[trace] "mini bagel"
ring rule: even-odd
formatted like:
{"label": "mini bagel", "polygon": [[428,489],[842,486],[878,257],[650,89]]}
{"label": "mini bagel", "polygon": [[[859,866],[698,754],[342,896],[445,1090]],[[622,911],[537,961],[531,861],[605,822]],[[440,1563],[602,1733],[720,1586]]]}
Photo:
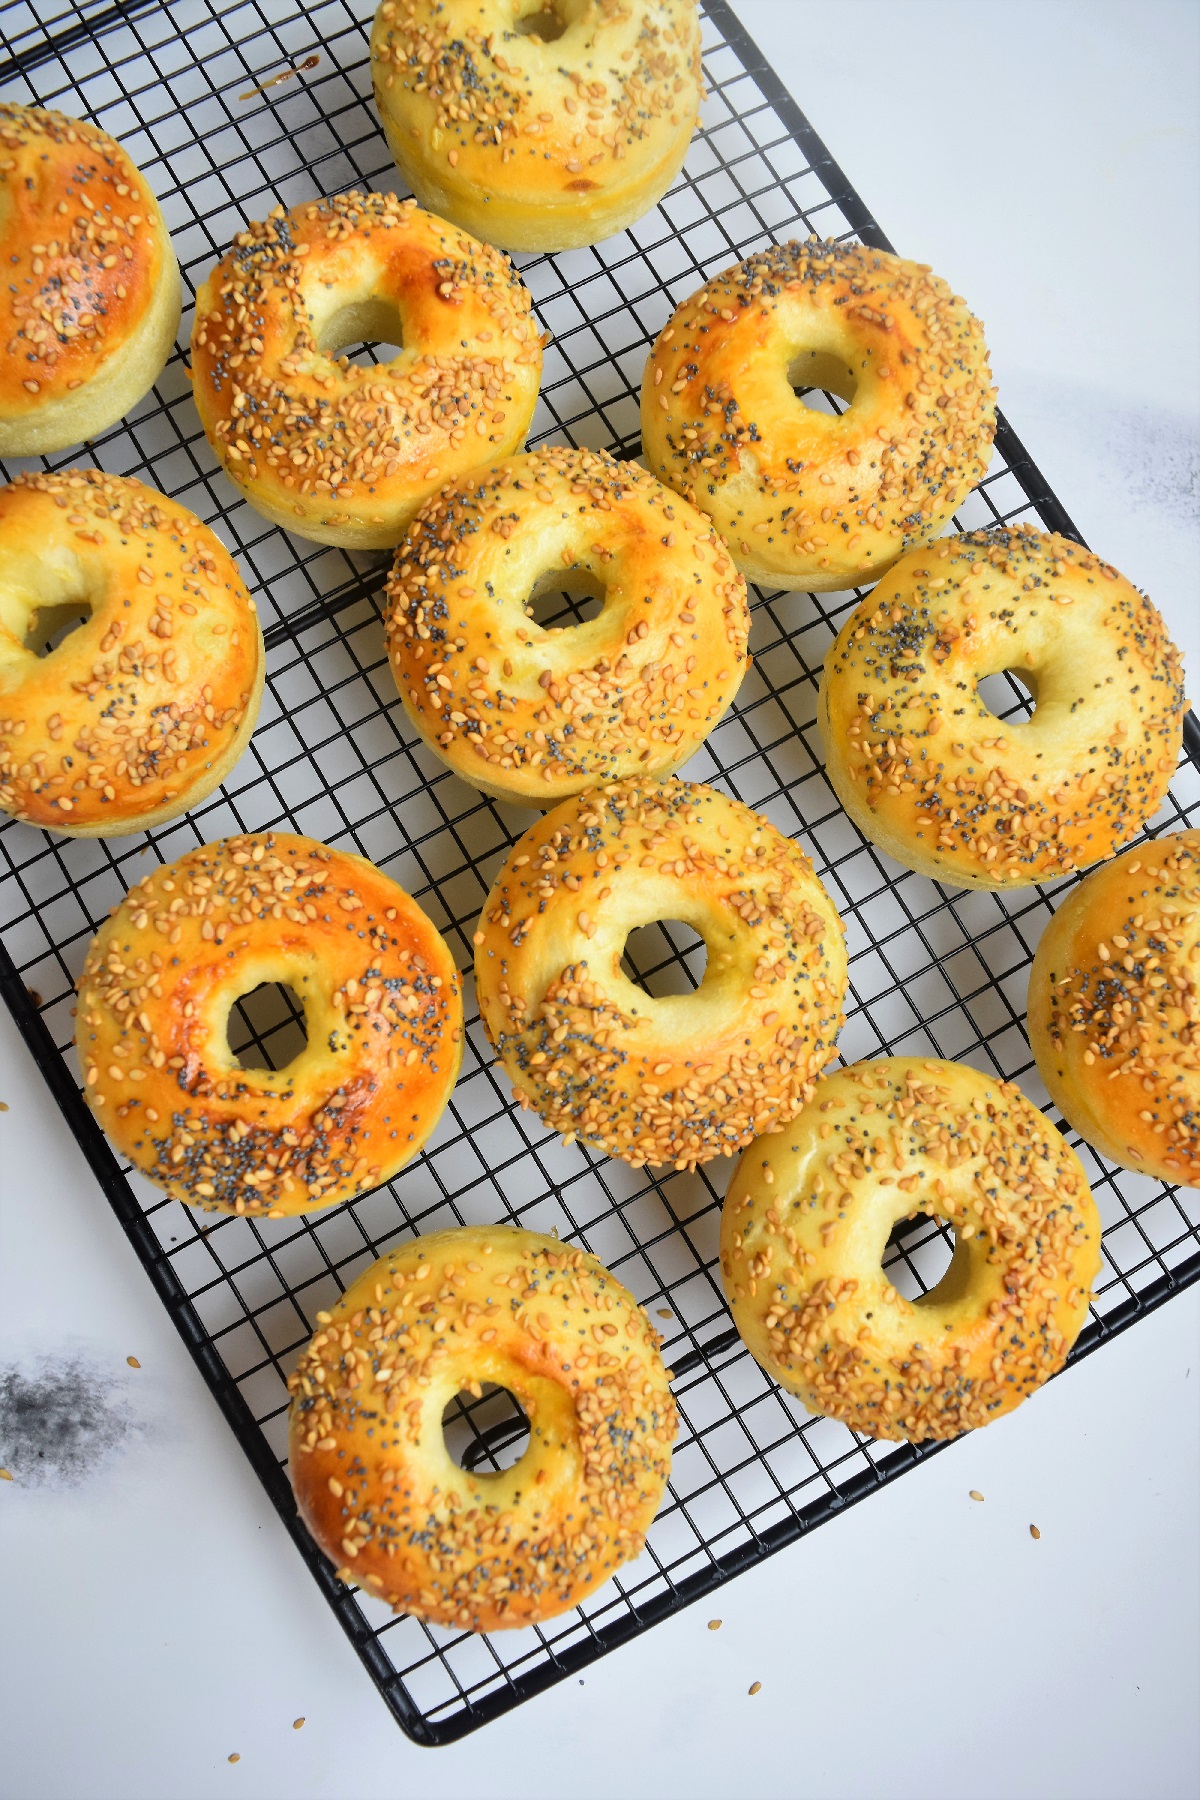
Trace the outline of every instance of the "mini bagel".
{"label": "mini bagel", "polygon": [[[260,708],[266,656],[257,614],[234,560],[214,533],[184,507],[132,479],[86,470],[22,475],[0,493],[0,806],[23,821],[70,836],[111,836],[154,828],[199,804],[230,772],[249,742]],[[59,625],[85,611],[88,617],[67,638],[41,657],[31,645],[48,642]]]}
{"label": "mini bagel", "polygon": [[[211,1210],[277,1217],[316,1210],[359,1195],[390,1179],[418,1151],[442,1114],[462,1058],[462,1003],[449,949],[414,900],[366,860],[298,836],[270,833],[228,839],[195,849],[144,877],[102,925],[89,950],[79,982],[76,1039],[87,1101],[117,1150],[173,1198]],[[241,1067],[227,1043],[228,1018],[235,1000],[268,983],[288,983],[304,1007],[307,1048],[279,1071]]]}
{"label": "mini bagel", "polygon": [[[643,444],[652,471],[709,515],[748,579],[771,586],[824,592],[873,582],[912,545],[933,539],[987,469],[995,426],[993,393],[982,327],[952,290],[928,268],[861,245],[810,240],[767,248],[714,278],[679,306],[656,341],[644,373],[641,408]],[[838,392],[851,403],[838,418],[808,409],[797,398],[793,385]]]}
{"label": "mini bagel", "polygon": [[[966,887],[1003,888],[1050,881],[1109,856],[1157,810],[1179,760],[1185,706],[1180,658],[1155,607],[1108,564],[1070,540],[1022,526],[967,533],[907,556],[847,620],[825,659],[818,706],[830,780],[843,806],[862,831],[897,861],[935,879]],[[1036,694],[1036,710],[1029,720],[998,720],[977,691],[985,676],[1010,669]]]}
{"label": "mini bagel", "polygon": [[0,340],[9,352],[0,362],[0,457],[56,452],[100,434],[121,419],[152,387],[173,349],[181,315],[181,284],[178,265],[163,217],[147,182],[117,142],[89,124],[52,111],[0,101],[0,247],[6,277],[0,297]]}
{"label": "mini bagel", "polygon": [[630,226],[660,199],[683,166],[702,95],[699,21],[694,0],[385,0],[376,13],[370,48],[376,101],[392,155],[422,204],[507,250],[554,251],[589,245]]}
{"label": "mini bagel", "polygon": [[[342,1576],[402,1612],[443,1625],[483,1631],[534,1624],[575,1606],[641,1550],[667,1481],[677,1416],[655,1333],[631,1295],[595,1258],[552,1237],[493,1225],[449,1230],[400,1245],[362,1274],[332,1311],[318,1314],[318,1330],[290,1380],[290,1473],[301,1517]],[[443,1432],[443,1410],[461,1389],[479,1395],[483,1382],[503,1386],[518,1400],[530,1423],[530,1444],[515,1465],[498,1472],[469,1472],[452,1461]]]}
{"label": "mini bagel", "polygon": [[[671,773],[692,755],[729,707],[746,667],[749,615],[744,584],[706,518],[637,467],[599,452],[548,448],[442,489],[425,505],[399,550],[388,586],[387,621],[390,662],[409,716],[431,747],[463,778],[496,797],[544,807],[606,780]],[[561,587],[567,570],[581,572],[604,592],[600,615],[569,629],[542,629],[527,607],[541,586]]]}
{"label": "mini bagel", "polygon": [[[918,1441],[950,1438],[1008,1413],[1062,1366],[1086,1319],[1092,1284],[1100,1268],[1100,1222],[1082,1167],[1062,1137],[1016,1088],[953,1062],[890,1056],[823,1076],[809,1105],[785,1129],[761,1138],[744,1153],[729,1187],[722,1215],[721,1267],[737,1330],[761,1367],[807,1406],[873,1438]],[[952,1263],[934,1290],[912,1303],[897,1292],[880,1266],[895,1223],[920,1214],[948,1221],[957,1234]]]}
{"label": "mini bagel", "polygon": [[[195,398],[207,439],[231,480],[265,518],[314,541],[356,548],[392,547],[399,542],[421,503],[442,484],[521,447],[537,401],[542,346],[528,292],[503,255],[393,194],[352,192],[294,207],[246,228],[198,291],[192,344]],[[399,354],[388,364],[358,367],[335,352],[358,339],[403,343]]]}
{"label": "mini bagel", "polygon": [[[804,853],[765,819],[711,788],[674,781],[618,783],[564,802],[531,828],[515,847],[493,883],[474,942],[477,995],[484,1025],[522,1105],[532,1107],[550,1129],[591,1142],[637,1167],[650,1161],[688,1168],[741,1148],[758,1133],[791,1117],[809,1098],[817,1075],[833,1054],[848,981],[842,923]],[[680,919],[704,937],[709,961],[701,987],[691,995],[650,998],[619,967],[626,939],[634,928],[662,919]]]}
{"label": "mini bagel", "polygon": [[1094,871],[1063,901],[1041,938],[1029,976],[1028,1030],[1040,1073],[1056,1105],[1079,1135],[1112,1161],[1167,1182],[1200,1185],[1200,832],[1189,830],[1143,844]]}

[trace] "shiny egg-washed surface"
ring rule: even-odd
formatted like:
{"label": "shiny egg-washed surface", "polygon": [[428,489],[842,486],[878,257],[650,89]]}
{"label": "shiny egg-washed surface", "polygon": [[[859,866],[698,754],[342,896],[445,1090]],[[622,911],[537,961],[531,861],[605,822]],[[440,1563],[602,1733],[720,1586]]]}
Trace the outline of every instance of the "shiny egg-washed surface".
{"label": "shiny egg-washed surface", "polygon": [[[0,807],[31,825],[74,836],[120,836],[161,825],[207,799],[243,755],[258,717],[265,673],[265,650],[258,616],[236,563],[218,537],[189,510],[134,480],[87,469],[58,474],[26,472],[0,493]],[[49,649],[57,628],[83,613],[79,627]]]}
{"label": "shiny egg-washed surface", "polygon": [[[749,612],[745,585],[705,517],[637,466],[600,453],[550,449],[509,460],[459,485],[448,484],[424,508],[397,553],[387,588],[388,649],[401,696],[419,731],[460,776],[495,797],[544,807],[607,780],[669,775],[693,755],[726,712],[746,671]],[[601,592],[600,616],[568,629],[543,628],[532,615],[531,596],[562,584],[568,572]]]}
{"label": "shiny egg-washed surface", "polygon": [[[577,1604],[640,1551],[666,1485],[677,1418],[655,1331],[633,1298],[594,1258],[553,1238],[498,1226],[437,1232],[390,1253],[361,1276],[333,1311],[318,1318],[318,1329],[291,1379],[290,1474],[307,1525],[344,1574],[407,1615],[477,1631],[513,1628],[548,1619]],[[447,1449],[442,1414],[460,1390],[479,1389],[485,1381],[511,1392],[530,1421],[530,1447],[511,1469],[483,1474],[456,1466]]]}
{"label": "shiny egg-washed surface", "polygon": [[1102,865],[1065,899],[1040,942],[1029,980],[1028,1021],[1031,1042],[1044,1082],[1069,1123],[1093,1146],[1122,1165],[1166,1180],[1200,1184],[1200,832],[1193,830],[1163,837]]}
{"label": "shiny egg-washed surface", "polygon": [[[208,844],[143,877],[102,926],[90,948],[79,983],[77,1042],[88,1104],[115,1145],[151,1181],[190,1206],[277,1218],[320,1209],[379,1186],[413,1157],[437,1124],[461,1063],[462,1010],[458,979],[444,942],[411,897],[365,860],[292,835],[265,833]],[[279,1070],[242,1067],[228,1040],[228,1019],[236,1000],[271,982],[290,985],[304,1009],[309,1042]]]}
{"label": "shiny egg-washed surface", "polygon": [[0,253],[6,271],[0,301],[0,454],[11,456],[65,450],[112,427],[145,396],[172,350],[180,316],[180,277],[175,252],[153,191],[119,143],[91,123],[53,111],[0,102]]}

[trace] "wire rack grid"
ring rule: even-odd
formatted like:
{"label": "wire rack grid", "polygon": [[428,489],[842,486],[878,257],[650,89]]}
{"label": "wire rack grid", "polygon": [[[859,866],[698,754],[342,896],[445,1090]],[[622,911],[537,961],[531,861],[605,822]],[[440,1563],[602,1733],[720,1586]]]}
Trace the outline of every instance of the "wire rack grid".
{"label": "wire rack grid", "polygon": [[[386,1188],[309,1218],[255,1221],[193,1214],[119,1165],[82,1104],[71,1045],[73,985],[95,925],[150,864],[234,831],[289,828],[368,855],[417,897],[470,971],[472,931],[495,868],[532,816],[487,800],[449,774],[413,736],[384,656],[380,599],[386,559],[312,546],[265,525],[228,484],[203,440],[179,349],[150,395],[120,426],[78,452],[7,468],[88,464],[138,477],[192,507],[236,553],[261,611],[269,650],[267,695],[252,745],[223,788],[190,816],[148,835],[104,842],[61,840],[11,821],[0,827],[0,986],[57,1100],[138,1254],[314,1576],[401,1726],[422,1744],[447,1743],[594,1659],[917,1464],[931,1449],[876,1444],[804,1411],[760,1372],[732,1330],[717,1275],[717,1231],[727,1163],[691,1174],[639,1172],[553,1138],[518,1108],[485,1040],[468,984],[467,1042],[461,1079],[426,1152]],[[620,1275],[665,1333],[681,1419],[670,1492],[642,1557],[577,1610],[543,1627],[478,1638],[399,1617],[337,1579],[298,1521],[284,1469],[287,1376],[322,1309],[392,1242],[456,1223],[509,1221],[583,1244]],[[159,194],[190,295],[245,219],[355,185],[397,185],[371,105],[363,0],[117,0],[14,0],[0,9],[0,92],[91,119],[123,142]],[[846,1062],[887,1052],[952,1056],[1011,1079],[1046,1105],[1023,1028],[1027,967],[1054,902],[1041,888],[1003,895],[943,889],[879,856],[842,813],[824,776],[815,731],[817,679],[826,647],[858,596],[757,592],[750,672],[734,709],[686,771],[744,800],[805,844],[848,926],[852,989],[840,1051]],[[531,442],[567,442],[637,456],[639,379],[649,346],[675,304],[715,271],[767,243],[810,232],[891,246],[723,0],[705,0],[706,101],[685,171],[661,205],[627,233],[584,252],[520,260],[541,323],[553,333]],[[1078,1358],[1200,1275],[1200,1197],[1105,1165],[1080,1145],[1105,1224],[1104,1269]],[[1005,422],[990,474],[959,515],[959,527],[1026,519],[1079,535]],[[460,1402],[446,1429],[461,1461],[485,1469],[513,1461],[525,1430],[502,1391]],[[283,1067],[303,1040],[303,1012],[284,990],[263,989],[241,1001],[233,1044],[245,1061]],[[688,992],[702,976],[702,947],[668,920],[629,939],[627,968],[651,993]],[[914,1297],[935,1284],[950,1255],[945,1233],[927,1219],[897,1228],[885,1265],[900,1290]],[[1200,821],[1200,757],[1192,746],[1151,834]],[[1029,711],[1025,692],[1001,676],[987,700],[1002,718]],[[556,620],[569,625],[578,605],[565,593]]]}

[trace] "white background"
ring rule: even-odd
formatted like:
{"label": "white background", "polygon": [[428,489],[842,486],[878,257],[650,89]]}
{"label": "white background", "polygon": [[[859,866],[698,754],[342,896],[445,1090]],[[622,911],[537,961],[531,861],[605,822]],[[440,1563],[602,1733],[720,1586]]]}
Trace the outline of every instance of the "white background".
{"label": "white background", "polygon": [[[730,1587],[453,1749],[418,1751],[396,1730],[289,1543],[3,1016],[0,1025],[0,1361],[72,1354],[121,1379],[139,1428],[83,1485],[56,1489],[0,1483],[3,1740],[0,1791],[13,1797],[188,1796],[673,1796],[1192,1797],[1198,1790],[1200,1288],[1175,1301],[994,1427],[963,1442]],[[943,272],[986,321],[1003,406],[1088,539],[1157,600],[1188,654],[1193,693],[1200,669],[1196,504],[1197,474],[1200,10],[1188,0],[737,0],[737,9],[900,250]]]}

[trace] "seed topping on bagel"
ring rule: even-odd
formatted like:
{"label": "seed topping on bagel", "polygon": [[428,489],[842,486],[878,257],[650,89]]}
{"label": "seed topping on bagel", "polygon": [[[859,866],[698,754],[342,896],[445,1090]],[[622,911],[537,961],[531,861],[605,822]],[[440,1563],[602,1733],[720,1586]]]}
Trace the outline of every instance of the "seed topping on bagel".
{"label": "seed topping on bagel", "polygon": [[[908,554],[849,618],[827,656],[821,684],[821,710],[831,779],[843,803],[863,829],[899,860],[937,878],[983,887],[1050,880],[1109,855],[1152,817],[1178,763],[1185,706],[1181,658],[1153,604],[1109,564],[1072,541],[1024,525],[973,531]],[[1008,667],[1036,689],[1037,708],[1030,719],[998,720],[976,692],[981,677]]]}
{"label": "seed topping on bagel", "polygon": [[[497,33],[468,28],[460,36],[456,18],[442,19],[443,7],[413,6],[409,0],[385,0],[378,12],[371,46],[375,85],[385,95],[399,82],[433,101],[435,127],[446,139],[445,159],[453,169],[469,146],[486,151],[500,145],[502,165],[521,153],[541,159],[546,154],[541,139],[571,135],[563,163],[564,191],[586,196],[598,186],[594,172],[599,164],[624,160],[650,133],[656,120],[683,121],[680,94],[686,85],[688,100],[699,77],[698,40],[690,10],[661,26],[649,15],[636,40],[636,55],[617,68],[598,67],[590,57],[583,69],[548,66],[554,82],[549,98],[564,120],[547,111],[546,72],[521,38],[513,35],[508,56],[496,44]],[[624,0],[596,0],[597,26],[628,11]]]}
{"label": "seed topping on bagel", "polygon": [[[845,954],[841,922],[802,850],[767,821],[712,789],[681,782],[634,781],[605,787],[562,805],[525,836],[496,879],[475,937],[477,991],[486,1028],[513,1080],[518,1099],[569,1140],[582,1137],[633,1164],[669,1162],[682,1169],[734,1151],[802,1106],[834,1048],[845,994]],[[679,910],[711,939],[711,966],[694,996],[648,1001],[618,970],[624,939],[645,891],[655,892],[653,905]],[[599,937],[594,957],[564,958]]]}
{"label": "seed topping on bagel", "polygon": [[[807,1405],[876,1438],[917,1440],[950,1438],[1009,1411],[1061,1367],[1084,1322],[1100,1258],[1100,1221],[1079,1159],[1058,1132],[1012,1083],[991,1079],[964,1065],[914,1058],[887,1058],[826,1074],[807,1108],[784,1129],[763,1137],[746,1151],[730,1185],[722,1217],[722,1268],[737,1327],[759,1362]],[[923,1214],[954,1227],[955,1255],[941,1282],[916,1302],[901,1295],[880,1266],[894,1223]]]}
{"label": "seed topping on bagel", "polygon": [[[51,111],[0,101],[0,218],[21,212],[27,216],[19,241],[0,229],[5,271],[0,330],[6,330],[7,365],[0,376],[0,398],[6,414],[43,403],[49,395],[81,389],[106,354],[106,339],[127,337],[161,274],[162,257],[152,224],[158,208],[143,179],[118,144],[100,129]],[[29,227],[41,228],[44,240],[24,244]],[[48,149],[73,155],[70,164],[44,154]]]}
{"label": "seed topping on bagel", "polygon": [[[317,1314],[317,1331],[291,1377],[290,1471],[301,1514],[346,1581],[355,1581],[405,1614],[476,1630],[523,1625],[553,1616],[581,1600],[640,1550],[666,1485],[677,1414],[659,1352],[660,1338],[631,1294],[592,1255],[538,1234],[492,1226],[445,1231],[399,1246],[362,1275],[334,1309]],[[461,1390],[481,1397],[484,1382],[503,1386],[518,1399],[530,1423],[530,1442],[516,1464],[498,1471],[458,1467],[447,1452],[442,1409]]]}
{"label": "seed topping on bagel", "polygon": [[[797,581],[819,590],[871,581],[913,543],[931,538],[986,470],[994,431],[994,398],[981,324],[930,268],[866,246],[811,239],[768,247],[721,273],[681,304],[653,347],[641,389],[643,437],[651,469],[711,516],[747,575],[756,581]],[[811,412],[797,401],[791,385],[808,358],[815,372],[804,384],[835,389],[850,375],[849,406],[837,418]]]}
{"label": "seed topping on bagel", "polygon": [[[304,839],[266,833],[202,847],[142,878],[95,936],[80,977],[77,1034],[87,1099],[105,1128],[143,1173],[186,1203],[249,1214],[305,1211],[372,1187],[415,1153],[439,1114],[458,1068],[461,1012],[457,980],[446,946],[410,898],[364,860]],[[310,989],[323,1036],[279,1072],[244,1068],[213,1039],[224,990],[236,997],[242,960],[261,971],[264,947],[285,959],[276,976]],[[317,956],[319,983],[306,980],[305,963]]]}
{"label": "seed topping on bagel", "polygon": [[[398,681],[416,720],[467,779],[504,788],[523,776],[544,786],[547,804],[576,788],[631,774],[639,763],[666,774],[688,755],[723,713],[745,665],[749,618],[744,584],[705,517],[634,464],[618,462],[606,452],[546,448],[444,488],[424,505],[399,551],[387,585],[389,650]],[[524,612],[508,565],[533,566],[539,533],[550,546],[548,560],[619,581],[621,600],[606,596],[612,626],[598,619],[573,634],[546,631]],[[591,650],[577,655],[581,632]]]}
{"label": "seed topping on bagel", "polygon": [[1188,831],[1146,843],[1095,870],[1063,903],[1041,939],[1030,975],[1029,1024],[1031,1044],[1050,1093],[1073,1127],[1105,1156],[1168,1181],[1195,1182],[1200,1176],[1200,832]]}
{"label": "seed topping on bagel", "polygon": [[[0,619],[0,807],[49,830],[120,833],[158,822],[203,796],[196,790],[252,727],[263,676],[258,616],[233,560],[215,535],[187,509],[133,480],[95,470],[23,473],[0,494],[0,570],[15,590],[7,622]],[[24,645],[29,621],[71,606],[81,580],[95,612],[53,652],[38,659]],[[29,558],[38,560],[37,574],[22,573]]]}
{"label": "seed topping on bagel", "polygon": [[[193,345],[198,394],[206,430],[234,478],[254,484],[268,477],[297,501],[313,496],[361,506],[365,525],[385,526],[388,515],[371,510],[371,496],[390,478],[411,471],[429,492],[477,446],[479,460],[510,448],[514,416],[527,423],[526,389],[536,388],[542,345],[528,293],[503,255],[390,193],[349,192],[272,214],[242,231],[198,298]],[[321,352],[305,295],[308,258],[353,285],[353,257],[330,260],[330,249],[356,240],[383,240],[379,255],[400,285],[409,284],[425,309],[460,311],[469,298],[473,317],[451,353],[403,353],[394,363],[364,369]],[[442,241],[435,256],[425,240],[440,231]],[[406,260],[405,239],[415,240],[411,258]]]}

